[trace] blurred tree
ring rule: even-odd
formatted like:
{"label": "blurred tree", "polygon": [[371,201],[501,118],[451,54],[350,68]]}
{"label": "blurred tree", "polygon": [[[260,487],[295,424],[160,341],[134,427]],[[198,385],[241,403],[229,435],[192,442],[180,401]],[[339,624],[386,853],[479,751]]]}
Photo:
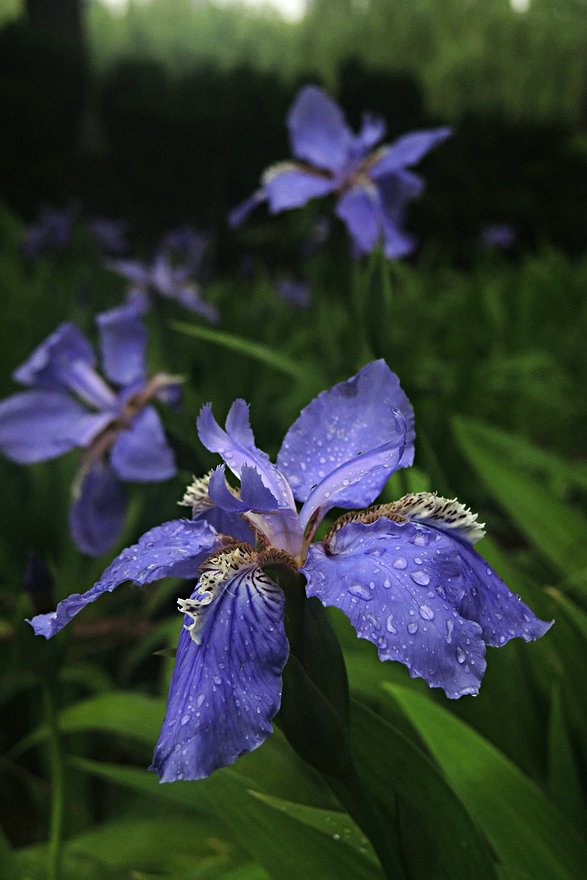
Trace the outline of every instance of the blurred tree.
{"label": "blurred tree", "polygon": [[64,43],[68,43],[72,48],[81,51],[83,46],[83,28],[81,0],[25,0],[27,18],[31,27],[39,31],[51,31],[56,38],[61,38]]}

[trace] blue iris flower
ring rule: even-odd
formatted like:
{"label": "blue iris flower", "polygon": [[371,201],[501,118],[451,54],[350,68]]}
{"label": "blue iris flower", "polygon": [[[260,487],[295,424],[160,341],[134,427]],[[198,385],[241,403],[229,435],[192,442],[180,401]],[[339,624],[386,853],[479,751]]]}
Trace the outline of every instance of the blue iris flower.
{"label": "blue iris flower", "polygon": [[283,161],[270,167],[263,173],[260,189],[228,215],[231,226],[239,226],[257,204],[267,201],[271,214],[305,205],[312,198],[333,194],[337,197],[336,214],[346,225],[356,252],[360,254],[372,252],[378,242],[382,242],[386,258],[396,258],[411,252],[415,245],[414,239],[402,229],[406,204],[420,195],[424,187],[423,179],[408,169],[421,160],[428,151],[446,139],[452,133],[448,127],[413,132],[403,136],[390,145],[384,144],[377,146],[385,135],[385,125],[382,119],[365,114],[360,132],[356,135],[348,126],[338,105],[316,86],[308,85],[298,92],[287,118],[292,154],[299,161]]}
{"label": "blue iris flower", "polygon": [[[371,506],[394,470],[412,464],[414,452],[413,410],[396,377],[380,359],[311,401],[287,432],[275,465],[255,444],[246,403],[237,399],[230,408],[224,430],[216,423],[209,404],[202,408],[197,423],[200,442],[226,462],[188,488],[183,502],[192,507],[193,519],[177,519],[150,530],[116,559],[90,591],[64,599],[53,613],[36,615],[31,622],[36,633],[50,638],[86,605],[128,579],[142,585],[167,575],[198,578],[192,594],[178,601],[184,617],[163,725],[154,755],[153,768],[163,781],[202,778],[260,745],[272,731],[271,722],[280,707],[283,669],[290,653],[284,622],[285,594],[264,570],[277,562],[303,574],[308,595],[345,612],[360,637],[375,643],[380,659],[403,662],[411,673],[455,698],[478,691],[485,668],[485,646],[499,646],[516,636],[528,641],[542,636],[552,624],[540,621],[472,548],[483,533],[476,516],[461,504],[426,492],[407,496],[394,503]],[[312,542],[320,521],[333,508],[346,509],[320,541]],[[241,481],[238,491],[226,481],[226,466]]]}
{"label": "blue iris flower", "polygon": [[0,403],[0,452],[15,462],[26,464],[53,459],[75,448],[82,450],[80,467],[74,485],[69,517],[70,530],[78,547],[87,554],[97,556],[111,548],[122,531],[126,509],[126,496],[120,481],[156,481],[168,479],[176,473],[174,455],[167,443],[159,416],[150,402],[155,398],[172,403],[179,399],[180,379],[160,373],[148,379],[146,373],[147,332],[134,307],[128,304],[97,316],[104,375],[118,388],[114,390],[95,370],[96,357],[92,344],[72,322],[62,323],[13,374],[14,380],[32,389],[11,396]]}

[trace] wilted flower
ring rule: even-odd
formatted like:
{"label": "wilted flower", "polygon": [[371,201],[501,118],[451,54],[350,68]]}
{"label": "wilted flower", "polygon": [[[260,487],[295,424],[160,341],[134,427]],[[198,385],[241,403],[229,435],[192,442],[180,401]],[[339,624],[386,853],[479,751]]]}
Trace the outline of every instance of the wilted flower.
{"label": "wilted flower", "polygon": [[98,316],[103,370],[108,379],[119,388],[115,391],[95,370],[96,356],[90,343],[74,323],[64,323],[37,348],[26,362],[13,373],[14,380],[33,389],[9,397],[0,403],[0,451],[11,460],[24,464],[53,459],[77,447],[82,449],[81,463],[74,486],[69,518],[71,533],[79,549],[91,555],[100,555],[115,543],[122,529],[127,502],[120,480],[157,481],[170,478],[176,471],[173,453],[166,441],[159,417],[151,402],[155,398],[167,401],[170,395],[178,395],[179,379],[159,373],[147,380],[145,362],[146,330],[132,306],[127,305]]}
{"label": "wilted flower", "polygon": [[[51,614],[37,615],[31,622],[36,633],[50,638],[86,605],[127,579],[142,584],[170,575],[199,578],[191,595],[178,601],[184,617],[162,730],[154,753],[153,768],[163,781],[202,778],[261,744],[272,730],[271,722],[280,707],[283,669],[290,653],[284,621],[285,594],[263,569],[279,568],[305,576],[305,593],[344,611],[360,636],[375,643],[381,660],[399,660],[415,675],[454,698],[477,692],[485,670],[485,645],[500,646],[516,635],[528,641],[542,636],[551,625],[539,620],[471,547],[484,533],[475,516],[462,504],[427,493],[406,496],[395,503],[371,506],[393,470],[413,463],[413,410],[396,377],[381,359],[366,366],[356,376],[319,395],[303,410],[286,435],[275,465],[255,445],[245,401],[234,401],[222,431],[206,404],[198,417],[199,438],[208,450],[219,453],[240,483],[239,491],[226,482],[224,464],[190,486],[183,501],[193,510],[193,520],[173,520],[151,530],[116,559],[90,591],[64,599]],[[322,540],[311,544],[321,519],[334,507],[350,510],[333,523]]]}
{"label": "wilted flower", "polygon": [[402,230],[406,203],[420,195],[424,185],[423,179],[406,169],[418,162],[432,148],[447,138],[451,133],[449,127],[415,132],[402,136],[392,144],[376,147],[385,134],[385,125],[382,119],[365,115],[360,132],[355,135],[348,126],[338,105],[315,86],[306,86],[299,91],[287,118],[292,152],[298,161],[284,161],[270,167],[262,174],[262,187],[229,215],[231,226],[238,226],[257,204],[266,200],[272,213],[299,207],[313,198],[333,194],[337,196],[336,214],[346,225],[358,254],[370,252],[382,240],[385,254],[389,259],[408,254],[414,248],[414,239]]}
{"label": "wilted flower", "polygon": [[167,253],[159,253],[149,266],[138,261],[124,260],[110,260],[105,264],[111,269],[129,280],[131,284],[128,293],[128,300],[143,312],[149,308],[151,301],[151,295],[159,295],[177,302],[188,309],[215,324],[218,320],[218,312],[214,306],[202,298],[199,286],[188,280],[192,273],[189,267],[172,264]]}

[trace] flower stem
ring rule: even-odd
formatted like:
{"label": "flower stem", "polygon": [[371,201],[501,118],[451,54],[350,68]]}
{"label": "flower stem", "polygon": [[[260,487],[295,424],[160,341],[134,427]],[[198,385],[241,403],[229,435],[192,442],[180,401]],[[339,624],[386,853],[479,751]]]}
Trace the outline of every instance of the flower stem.
{"label": "flower stem", "polygon": [[54,679],[52,672],[48,672],[43,683],[43,696],[44,712],[49,731],[49,754],[51,789],[51,802],[47,876],[47,880],[59,880],[61,873],[63,826],[64,810],[64,780],[63,761],[55,695],[56,691]]}

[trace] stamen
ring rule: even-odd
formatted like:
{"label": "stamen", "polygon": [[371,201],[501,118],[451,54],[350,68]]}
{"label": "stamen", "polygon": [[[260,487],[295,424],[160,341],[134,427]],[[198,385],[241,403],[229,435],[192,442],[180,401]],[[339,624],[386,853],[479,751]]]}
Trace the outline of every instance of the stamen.
{"label": "stamen", "polygon": [[365,524],[370,524],[384,516],[393,521],[398,522],[406,522],[408,518],[394,511],[394,504],[379,504],[361,511],[351,511],[341,516],[335,521],[326,534],[324,540],[326,542],[340,529],[347,524],[351,522],[359,522]]}
{"label": "stamen", "polygon": [[213,472],[211,469],[207,474],[202,477],[197,478],[193,475],[192,482],[186,489],[182,500],[178,502],[179,505],[193,508],[194,514],[203,510],[214,506],[208,494],[208,488],[210,479]]}

